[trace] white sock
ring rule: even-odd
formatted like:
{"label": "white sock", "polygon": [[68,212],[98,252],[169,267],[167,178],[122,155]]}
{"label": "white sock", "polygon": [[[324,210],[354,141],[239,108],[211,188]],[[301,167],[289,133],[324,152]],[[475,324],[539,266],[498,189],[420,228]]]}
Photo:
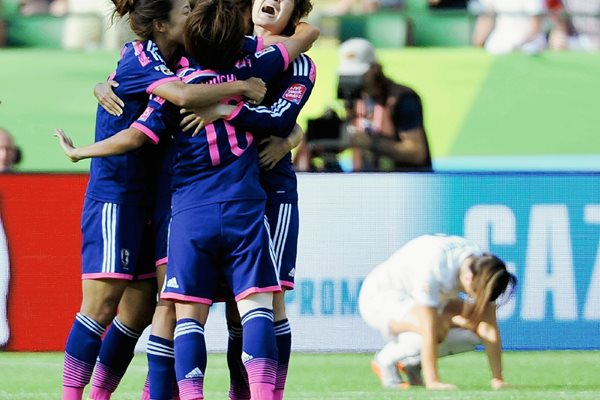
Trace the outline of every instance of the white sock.
{"label": "white sock", "polygon": [[376,357],[376,361],[385,366],[395,365],[399,361],[406,358],[417,356],[420,354],[422,339],[420,334],[408,332],[398,335],[396,340],[387,343],[382,350],[377,353]]}

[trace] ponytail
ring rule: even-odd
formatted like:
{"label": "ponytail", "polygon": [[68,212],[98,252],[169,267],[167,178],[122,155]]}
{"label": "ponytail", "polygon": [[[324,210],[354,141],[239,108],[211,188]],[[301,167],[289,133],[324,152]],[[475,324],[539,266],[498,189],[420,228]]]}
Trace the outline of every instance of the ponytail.
{"label": "ponytail", "polygon": [[112,1],[115,6],[114,14],[120,17],[122,17],[131,12],[134,8],[137,0],[112,0]]}
{"label": "ponytail", "polygon": [[509,298],[513,293],[517,283],[517,278],[507,270],[504,262],[499,258],[493,255],[485,255],[476,259],[470,266],[471,271],[473,275],[472,288],[475,298],[473,303],[467,305],[467,317],[471,323],[474,329],[482,319],[486,309],[489,303],[496,301],[502,294],[509,290],[508,294]]}
{"label": "ponytail", "polygon": [[112,0],[115,7],[113,14],[113,19],[118,17],[121,18],[128,16],[129,24],[132,31],[142,40],[152,39],[154,31],[154,21],[169,21],[169,14],[173,8],[173,0]]}

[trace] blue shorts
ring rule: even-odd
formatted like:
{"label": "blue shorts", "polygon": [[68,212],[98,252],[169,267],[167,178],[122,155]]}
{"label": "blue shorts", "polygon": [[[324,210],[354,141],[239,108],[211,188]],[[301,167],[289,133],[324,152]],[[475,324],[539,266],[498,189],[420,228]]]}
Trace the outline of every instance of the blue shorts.
{"label": "blue shorts", "polygon": [[106,278],[113,279],[136,280],[154,278],[156,274],[151,252],[151,237],[150,226],[148,222],[148,209],[144,207],[101,202],[86,197],[83,210],[81,223],[82,235],[82,271],[83,279],[101,279]]}
{"label": "blue shorts", "polygon": [[288,289],[293,289],[295,280],[297,251],[299,228],[299,215],[297,202],[283,202],[267,201],[265,214],[268,222],[275,260],[280,285]]}
{"label": "blue shorts", "polygon": [[170,200],[167,204],[156,203],[152,213],[152,219],[151,223],[154,242],[154,256],[155,266],[159,266],[167,263],[168,259],[167,255],[169,228],[169,224],[171,215]]}
{"label": "blue shorts", "polygon": [[176,213],[171,218],[168,255],[169,261],[167,268],[166,283],[161,294],[162,299],[208,304],[212,304],[218,284],[219,278],[224,276],[237,301],[255,293],[280,291],[264,215],[264,201],[229,201],[190,208]]}

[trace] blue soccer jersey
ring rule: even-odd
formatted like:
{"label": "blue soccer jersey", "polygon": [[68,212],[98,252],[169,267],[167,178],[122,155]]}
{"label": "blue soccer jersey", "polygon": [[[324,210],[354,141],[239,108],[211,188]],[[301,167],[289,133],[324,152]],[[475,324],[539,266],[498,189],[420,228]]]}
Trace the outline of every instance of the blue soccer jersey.
{"label": "blue soccer jersey", "polygon": [[[265,199],[265,194],[259,183],[258,156],[254,138],[247,128],[236,128],[223,119],[206,126],[197,137],[180,131],[179,124],[180,118],[178,110],[171,104],[154,96],[142,117],[131,126],[143,131],[153,142],[159,142],[161,135],[176,132],[174,139],[178,153],[177,159],[173,169],[173,182],[174,192],[172,201],[174,213],[187,208],[225,201],[240,200]],[[181,76],[185,82],[192,84],[215,84],[238,80],[242,80],[257,76],[268,82],[278,76],[288,67],[289,61],[287,51],[283,45],[272,46],[252,55],[244,56],[232,70],[218,72],[196,68],[189,68],[183,71]],[[232,99],[237,103],[242,99]]]}
{"label": "blue soccer jersey", "polygon": [[[302,54],[295,60],[285,74],[272,83],[268,85],[267,95],[262,106],[254,106],[247,104],[240,106],[238,111],[228,119],[231,124],[244,129],[248,129],[257,134],[284,137],[288,136],[296,124],[296,120],[301,110],[310,96],[316,80],[316,67],[313,61],[306,55]],[[291,152],[289,153],[270,170],[261,170],[261,184],[267,193],[270,200],[281,201],[298,201],[296,176],[292,166]]]}
{"label": "blue soccer jersey", "polygon": [[[122,116],[112,116],[100,106],[97,110],[95,140],[99,141],[107,138],[129,127],[144,110],[148,103],[148,94],[157,87],[164,83],[179,79],[167,66],[155,43],[149,40],[144,42],[136,41],[127,43],[122,50],[121,57],[116,70],[109,78],[119,82],[119,86],[114,89],[115,94],[123,100],[125,104]],[[148,172],[146,165],[148,156],[144,145],[142,148],[119,155],[92,159],[91,164],[90,176],[86,196],[98,201],[120,204],[139,205],[148,204]]]}

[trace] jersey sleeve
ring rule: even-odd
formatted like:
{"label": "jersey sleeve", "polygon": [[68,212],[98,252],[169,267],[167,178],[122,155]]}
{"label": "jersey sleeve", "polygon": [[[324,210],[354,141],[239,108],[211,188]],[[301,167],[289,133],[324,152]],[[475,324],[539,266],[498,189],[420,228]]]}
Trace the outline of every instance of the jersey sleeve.
{"label": "jersey sleeve", "polygon": [[395,107],[393,116],[395,128],[397,133],[411,130],[417,128],[423,128],[423,115],[421,103],[416,96],[407,94],[400,98]]}
{"label": "jersey sleeve", "polygon": [[298,116],[312,92],[316,78],[316,67],[312,59],[305,55],[300,55],[294,62],[277,86],[278,93],[271,98],[276,99],[270,107],[264,106],[253,106],[242,102],[233,113],[226,119],[231,124],[256,134],[269,135],[284,137],[289,135],[295,125]]}
{"label": "jersey sleeve", "polygon": [[290,63],[289,55],[286,47],[283,44],[279,43],[257,52],[250,56],[250,75],[260,78],[268,84],[273,81],[285,71],[286,71]]}
{"label": "jersey sleeve", "polygon": [[149,94],[157,87],[165,83],[179,79],[167,66],[159,53],[155,44],[151,41],[143,42],[136,41],[128,44],[119,63],[113,79],[119,82],[119,86],[131,93],[146,92]]}
{"label": "jersey sleeve", "polygon": [[244,42],[242,50],[242,53],[246,55],[250,55],[260,51],[264,49],[264,42],[261,36],[245,36]]}
{"label": "jersey sleeve", "polygon": [[152,143],[157,144],[161,139],[170,134],[177,128],[178,121],[178,108],[164,99],[155,95],[151,95],[149,102],[144,112],[137,120],[132,123],[131,128],[134,128],[144,133]]}

